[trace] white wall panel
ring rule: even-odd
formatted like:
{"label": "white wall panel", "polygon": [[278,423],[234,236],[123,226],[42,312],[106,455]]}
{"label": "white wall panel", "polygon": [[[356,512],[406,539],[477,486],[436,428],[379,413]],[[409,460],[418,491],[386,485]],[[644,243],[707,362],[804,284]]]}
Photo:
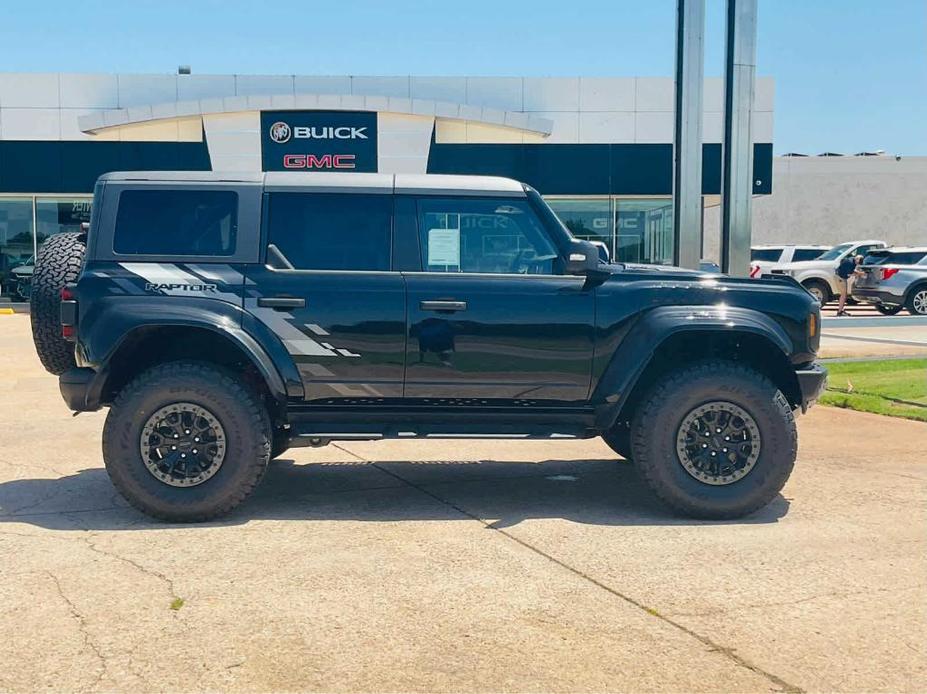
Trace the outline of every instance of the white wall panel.
{"label": "white wall panel", "polygon": [[703,103],[703,111],[707,113],[711,112],[714,113],[723,112],[723,87],[724,83],[722,78],[715,78],[711,77],[704,80]]}
{"label": "white wall panel", "polygon": [[597,77],[593,78],[581,77],[580,82],[580,111],[615,111],[630,112],[635,110],[635,77]]}
{"label": "white wall panel", "polygon": [[551,134],[544,141],[550,143],[575,143],[579,141],[579,112],[532,112],[532,116],[549,119],[553,121],[553,128]]}
{"label": "white wall panel", "polygon": [[[723,114],[720,112],[707,112],[703,114],[703,142],[710,143],[720,143],[723,138]],[[758,141],[755,136],[754,134],[754,141]]]}
{"label": "white wall panel", "polygon": [[523,111],[578,111],[580,100],[580,78],[566,77],[546,78],[523,78],[524,100]]}
{"label": "white wall panel", "polygon": [[754,112],[752,115],[752,138],[754,142],[773,142],[774,125],[773,122],[773,113],[768,111],[762,112]]}
{"label": "white wall panel", "polygon": [[459,120],[452,120],[437,118],[435,122],[435,139],[436,143],[449,144],[449,143],[460,144],[467,142],[467,124]]}
{"label": "white wall panel", "polygon": [[410,97],[409,76],[353,76],[351,80],[351,94],[393,97]]}
{"label": "white wall panel", "polygon": [[48,109],[40,108],[0,108],[0,137],[5,140],[59,140],[61,131],[60,122],[60,110],[53,108]]}
{"label": "white wall panel", "polygon": [[261,171],[261,156],[260,115],[258,111],[232,114],[216,114],[204,116],[203,122],[213,170],[239,171],[244,170]]}
{"label": "white wall panel", "polygon": [[635,143],[673,143],[674,114],[670,112],[636,112],[635,117]]}
{"label": "white wall panel", "polygon": [[0,107],[17,107],[56,108],[60,105],[58,73],[0,73]]}
{"label": "white wall panel", "polygon": [[425,77],[411,76],[411,97],[415,99],[423,99],[461,103],[465,103],[467,99],[467,79],[463,77]]}
{"label": "white wall panel", "polygon": [[116,74],[96,74],[62,73],[59,77],[59,85],[60,107],[67,108],[102,109],[118,107],[118,83]]}
{"label": "white wall panel", "polygon": [[195,100],[211,98],[218,98],[235,95],[235,75],[198,75],[177,75],[177,91],[179,100]]}
{"label": "white wall panel", "polygon": [[775,83],[773,78],[769,77],[757,77],[755,84],[755,98],[754,109],[757,111],[774,111],[774,103]]}
{"label": "white wall panel", "polygon": [[481,106],[489,106],[497,109],[520,111],[524,110],[523,91],[523,79],[518,77],[470,77],[466,78],[467,86],[467,94],[466,103]]}
{"label": "white wall panel", "polygon": [[117,78],[118,82],[118,108],[125,108],[138,105],[148,105],[167,102],[173,102],[177,100],[177,75],[158,75],[118,74]]}
{"label": "white wall panel", "polygon": [[427,161],[434,124],[434,119],[430,117],[384,113],[378,115],[378,170],[384,173],[426,173]]}
{"label": "white wall panel", "polygon": [[579,143],[633,143],[635,139],[635,114],[631,112],[591,112],[579,114]]}
{"label": "white wall panel", "polygon": [[290,75],[235,75],[235,94],[239,96],[268,96],[276,94],[294,94],[294,77]]}
{"label": "white wall panel", "polygon": [[524,142],[523,132],[512,128],[495,126],[472,122],[465,123],[466,129],[466,141],[471,144],[478,143],[503,143],[520,144]]}
{"label": "white wall panel", "polygon": [[645,77],[636,79],[636,86],[635,99],[636,111],[672,111],[674,107],[674,82],[673,78]]}
{"label": "white wall panel", "polygon": [[318,76],[296,75],[294,80],[295,84],[295,90],[297,94],[351,94],[351,80],[350,76]]}

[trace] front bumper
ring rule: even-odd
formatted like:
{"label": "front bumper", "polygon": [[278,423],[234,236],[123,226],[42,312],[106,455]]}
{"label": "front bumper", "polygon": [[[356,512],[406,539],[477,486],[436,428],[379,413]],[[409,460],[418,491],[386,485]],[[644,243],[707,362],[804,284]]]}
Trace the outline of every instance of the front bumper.
{"label": "front bumper", "polygon": [[885,291],[860,287],[854,287],[851,293],[854,298],[869,303],[898,305],[904,303],[904,299],[903,295],[898,295]]}
{"label": "front bumper", "polygon": [[817,363],[813,363],[806,368],[795,371],[798,380],[801,398],[801,404],[802,412],[806,412],[818,399],[825,389],[827,381],[827,370]]}
{"label": "front bumper", "polygon": [[76,367],[62,373],[59,377],[59,388],[62,396],[69,409],[76,412],[100,410],[100,388],[102,379],[98,378],[99,374],[92,369],[84,367]]}

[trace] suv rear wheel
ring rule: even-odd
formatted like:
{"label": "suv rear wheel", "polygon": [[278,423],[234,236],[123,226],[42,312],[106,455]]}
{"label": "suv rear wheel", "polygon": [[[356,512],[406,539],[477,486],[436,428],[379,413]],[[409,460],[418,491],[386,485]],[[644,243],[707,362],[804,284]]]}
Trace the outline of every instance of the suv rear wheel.
{"label": "suv rear wheel", "polygon": [[163,520],[179,522],[204,521],[228,512],[249,497],[266,470],[271,450],[271,436],[268,416],[259,399],[248,388],[225,371],[209,365],[189,362],[174,362],[154,367],[143,373],[122,390],[109,411],[103,430],[103,456],[107,471],[117,489],[132,505],[147,514]]}
{"label": "suv rear wheel", "polygon": [[792,470],[797,452],[797,433],[792,411],[784,395],[763,375],[749,368],[732,362],[712,361],[697,363],[669,373],[656,383],[644,398],[632,422],[631,445],[636,467],[646,484],[666,503],[676,511],[691,516],[716,519],[736,518],[755,511],[769,503],[783,487]]}
{"label": "suv rear wheel", "polygon": [[906,305],[907,310],[913,315],[920,316],[927,315],[927,286],[921,286],[914,289],[909,296]]}
{"label": "suv rear wheel", "polygon": [[83,264],[86,238],[83,233],[63,233],[54,235],[44,242],[38,253],[31,282],[30,314],[34,343],[39,357],[46,370],[55,375],[59,375],[65,371],[76,366],[74,355],[74,345],[61,337],[60,310],[60,291],[66,284],[76,281]]}

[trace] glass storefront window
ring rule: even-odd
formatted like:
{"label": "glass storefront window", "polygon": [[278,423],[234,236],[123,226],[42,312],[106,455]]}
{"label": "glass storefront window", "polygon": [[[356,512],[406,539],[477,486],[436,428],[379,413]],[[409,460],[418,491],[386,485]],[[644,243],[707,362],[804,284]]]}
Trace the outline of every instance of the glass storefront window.
{"label": "glass storefront window", "polygon": [[0,301],[22,301],[28,299],[33,263],[34,246],[33,231],[33,201],[31,197],[20,198],[8,197],[0,197]]}
{"label": "glass storefront window", "polygon": [[614,258],[612,201],[608,198],[552,198],[546,200],[551,208],[576,238],[605,243]]}
{"label": "glass storefront window", "polygon": [[80,231],[81,223],[90,221],[91,197],[67,198],[52,198],[38,197],[36,199],[37,247],[41,245],[49,236],[59,233]]}
{"label": "glass storefront window", "polygon": [[613,256],[617,262],[672,264],[674,239],[672,199],[617,199],[616,204],[616,248]]}
{"label": "glass storefront window", "polygon": [[90,221],[92,196],[56,197],[26,196],[0,196],[0,302],[16,302],[29,300],[35,252],[47,238],[58,233],[80,231],[81,223]]}

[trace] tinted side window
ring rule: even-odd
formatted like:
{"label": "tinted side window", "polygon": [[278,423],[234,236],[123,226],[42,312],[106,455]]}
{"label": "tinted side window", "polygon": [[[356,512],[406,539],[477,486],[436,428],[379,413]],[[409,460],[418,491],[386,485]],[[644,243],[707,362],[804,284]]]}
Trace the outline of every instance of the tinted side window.
{"label": "tinted side window", "polygon": [[430,272],[552,274],[559,255],[526,199],[478,198],[423,198],[419,200],[419,230],[421,241],[423,269]]}
{"label": "tinted side window", "polygon": [[914,265],[920,263],[924,258],[926,254],[923,252],[901,252],[891,254],[888,260],[889,263],[901,265]]}
{"label": "tinted side window", "polygon": [[351,270],[384,271],[390,270],[392,195],[301,193],[269,193],[268,198],[268,243],[275,245],[296,269],[313,270]]}
{"label": "tinted side window", "polygon": [[232,191],[210,190],[126,190],[120,194],[114,234],[113,246],[116,253],[136,255],[225,256],[234,255],[238,229],[238,194]]}
{"label": "tinted side window", "polygon": [[756,261],[773,262],[778,261],[781,255],[782,251],[781,249],[751,249],[751,260]]}
{"label": "tinted side window", "polygon": [[824,253],[824,249],[795,249],[793,255],[793,262],[807,261],[816,259]]}

